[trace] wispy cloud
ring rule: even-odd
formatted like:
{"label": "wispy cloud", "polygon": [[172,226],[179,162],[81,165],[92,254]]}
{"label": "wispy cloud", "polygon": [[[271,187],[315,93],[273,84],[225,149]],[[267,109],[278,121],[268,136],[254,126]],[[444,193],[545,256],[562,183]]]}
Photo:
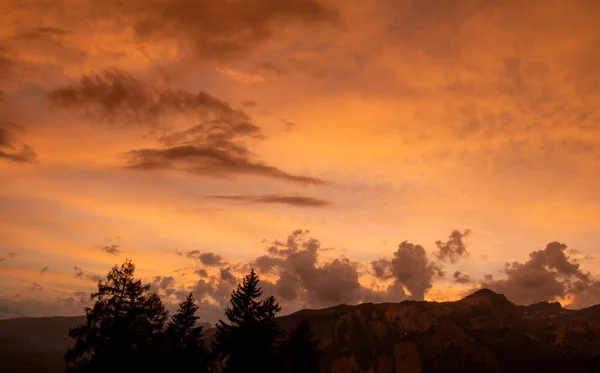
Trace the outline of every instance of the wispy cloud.
{"label": "wispy cloud", "polygon": [[243,202],[267,204],[283,204],[301,207],[325,207],[332,204],[329,201],[322,199],[298,195],[269,194],[271,195],[254,196],[244,195],[214,196],[208,196],[208,198]]}

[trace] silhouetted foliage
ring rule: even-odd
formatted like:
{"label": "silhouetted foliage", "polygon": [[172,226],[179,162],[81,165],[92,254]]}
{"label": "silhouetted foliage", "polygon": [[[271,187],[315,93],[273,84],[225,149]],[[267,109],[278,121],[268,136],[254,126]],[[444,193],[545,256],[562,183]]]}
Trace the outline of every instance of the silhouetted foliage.
{"label": "silhouetted foliage", "polygon": [[75,345],[66,352],[67,372],[133,372],[142,371],[148,360],[149,347],[157,340],[163,330],[168,315],[158,295],[150,290],[150,284],[143,285],[141,281],[134,278],[135,266],[130,260],[126,260],[120,267],[116,266],[108,273],[106,280],[98,282],[98,292],[92,294],[91,299],[96,300],[93,308],[85,307],[86,322],[69,331],[69,336],[75,339]]}
{"label": "silhouetted foliage", "polygon": [[312,331],[309,321],[305,319],[298,324],[290,333],[285,348],[286,368],[286,372],[291,373],[317,373],[319,370],[319,364],[321,357],[321,353],[318,347],[318,341],[315,335]]}
{"label": "silhouetted foliage", "polygon": [[185,300],[179,304],[179,308],[175,314],[170,317],[166,331],[166,339],[168,346],[169,355],[167,361],[169,370],[176,371],[187,368],[194,368],[194,372],[208,372],[208,356],[203,338],[203,326],[195,326],[200,317],[196,315],[198,308],[192,293],[189,293]]}
{"label": "silhouetted foliage", "polygon": [[217,354],[219,360],[226,358],[227,360],[222,372],[227,373],[250,372],[262,372],[266,373],[283,371],[283,366],[279,352],[279,344],[285,334],[275,320],[275,315],[282,310],[274,297],[269,297],[261,301],[262,291],[258,285],[259,279],[257,274],[252,269],[233,293],[230,300],[231,306],[226,308],[225,314],[229,323],[219,320],[212,350]]}

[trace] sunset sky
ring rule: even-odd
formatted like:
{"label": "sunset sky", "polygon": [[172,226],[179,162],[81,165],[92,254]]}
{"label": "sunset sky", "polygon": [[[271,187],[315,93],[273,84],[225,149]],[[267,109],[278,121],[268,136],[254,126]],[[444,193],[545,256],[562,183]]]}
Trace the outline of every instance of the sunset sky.
{"label": "sunset sky", "polygon": [[600,2],[591,0],[470,0],[458,1],[436,0],[0,0],[0,313],[34,316],[79,315],[98,279],[129,257],[136,264],[138,276],[151,283],[170,306],[191,290],[202,301],[201,316],[210,322],[220,318],[234,284],[253,266],[262,277],[265,292],[276,296],[287,313],[306,307],[315,308],[365,301],[454,300],[481,286],[501,292],[518,305],[553,299],[577,308],[600,302],[600,146]]}

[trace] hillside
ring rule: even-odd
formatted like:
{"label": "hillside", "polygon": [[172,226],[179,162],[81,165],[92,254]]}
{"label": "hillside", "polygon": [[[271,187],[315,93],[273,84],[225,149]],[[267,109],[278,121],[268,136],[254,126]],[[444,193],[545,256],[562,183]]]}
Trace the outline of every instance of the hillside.
{"label": "hillside", "polygon": [[[469,372],[546,372],[550,373],[585,372],[600,372],[600,305],[576,311],[566,310],[557,303],[543,302],[528,306],[515,306],[502,295],[483,289],[457,302],[425,302],[407,301],[400,303],[345,305],[319,310],[304,310],[278,318],[281,325],[288,330],[305,318],[310,320],[325,352],[320,371],[330,373]],[[25,318],[0,321],[0,371],[7,373],[22,372],[61,372],[63,367],[61,357],[70,342],[66,334],[68,329],[83,321],[81,317]],[[207,330],[207,336],[212,335],[212,330]]]}

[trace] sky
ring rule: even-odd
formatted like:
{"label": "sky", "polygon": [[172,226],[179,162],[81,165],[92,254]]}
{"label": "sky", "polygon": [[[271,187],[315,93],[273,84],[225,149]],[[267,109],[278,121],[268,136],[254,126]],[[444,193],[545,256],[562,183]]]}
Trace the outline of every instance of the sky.
{"label": "sky", "polygon": [[416,300],[452,301],[482,286],[502,293],[518,305],[553,300],[575,309],[600,303],[600,71],[600,2],[587,0],[544,1],[444,0],[128,0],[0,0],[0,223],[0,312],[6,316],[80,315],[97,283],[114,266],[133,259],[137,275],[159,292],[170,310],[191,290],[201,303],[200,315],[211,323],[221,317],[232,289],[252,267],[260,274],[265,294],[276,295],[285,313],[346,303]]}

